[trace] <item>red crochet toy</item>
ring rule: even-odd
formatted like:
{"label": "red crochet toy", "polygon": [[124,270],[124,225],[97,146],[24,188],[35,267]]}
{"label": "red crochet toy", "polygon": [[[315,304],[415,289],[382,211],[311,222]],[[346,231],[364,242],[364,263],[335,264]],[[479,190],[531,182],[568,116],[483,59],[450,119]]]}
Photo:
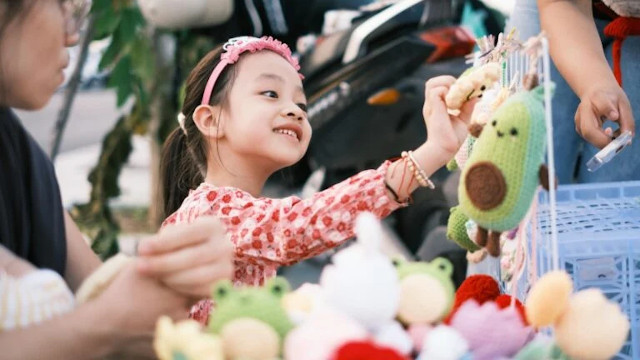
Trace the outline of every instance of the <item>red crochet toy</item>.
{"label": "red crochet toy", "polygon": [[[511,296],[500,293],[499,284],[491,276],[482,274],[468,276],[461,285],[456,292],[453,308],[450,313],[444,321],[448,325],[452,317],[460,306],[469,299],[473,299],[480,304],[490,301],[495,301],[499,308],[503,309],[511,305]],[[528,325],[526,318],[523,304],[516,298],[515,303],[516,308],[522,319],[525,325]]]}
{"label": "red crochet toy", "polygon": [[341,346],[333,355],[332,360],[410,360],[394,350],[390,348],[379,346],[369,341],[352,341],[354,342],[349,342]]}
{"label": "red crochet toy", "polygon": [[476,275],[472,275],[465,279],[456,292],[453,307],[450,313],[444,321],[448,325],[452,317],[460,306],[466,301],[470,299],[476,300],[479,304],[483,304],[484,302],[496,299],[500,294],[499,285],[490,275],[478,274]]}
{"label": "red crochet toy", "polygon": [[[504,309],[510,306],[512,298],[511,295],[501,294],[494,300],[497,305],[500,309]],[[526,318],[524,305],[517,299],[515,299],[515,306],[525,326],[529,325]]]}

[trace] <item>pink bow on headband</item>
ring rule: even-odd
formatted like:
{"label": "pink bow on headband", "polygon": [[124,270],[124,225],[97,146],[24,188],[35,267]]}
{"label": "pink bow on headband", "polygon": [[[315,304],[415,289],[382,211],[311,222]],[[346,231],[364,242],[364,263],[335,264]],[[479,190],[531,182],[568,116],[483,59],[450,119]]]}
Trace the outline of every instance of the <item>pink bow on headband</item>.
{"label": "pink bow on headband", "polygon": [[[258,51],[267,50],[272,51],[278,54],[288,61],[292,65],[297,72],[300,68],[297,60],[292,57],[291,51],[287,45],[271,37],[256,38],[256,37],[243,36],[229,39],[223,46],[224,51],[221,55],[221,61],[217,64],[207,82],[202,99],[201,104],[206,105],[209,103],[213,89],[217,80],[221,73],[227,65],[237,62],[241,54],[248,51],[254,53]],[[300,73],[302,79],[303,77]]]}

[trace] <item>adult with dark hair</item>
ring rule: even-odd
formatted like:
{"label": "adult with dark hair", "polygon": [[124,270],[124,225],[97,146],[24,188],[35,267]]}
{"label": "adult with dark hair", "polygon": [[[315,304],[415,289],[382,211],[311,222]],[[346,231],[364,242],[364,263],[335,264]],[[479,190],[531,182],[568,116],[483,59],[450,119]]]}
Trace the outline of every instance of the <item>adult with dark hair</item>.
{"label": "adult with dark hair", "polygon": [[1,304],[12,294],[12,287],[3,285],[39,276],[46,269],[48,278],[75,292],[81,282],[100,265],[100,261],[85,243],[77,227],[62,206],[59,190],[52,163],[27,132],[10,108],[33,110],[43,107],[63,80],[63,70],[68,63],[67,47],[79,41],[78,29],[89,5],[85,0],[0,0],[0,276],[0,280],[11,277],[11,281],[3,282],[0,312],[2,322],[12,315],[18,320],[0,328],[0,347],[3,359],[42,359],[96,358],[111,354],[151,356],[151,339],[156,319],[164,313],[176,318],[185,318],[192,298],[208,295],[210,284],[218,279],[231,277],[232,251],[229,242],[220,238],[220,224],[210,218],[191,226],[176,227],[141,241],[138,248],[140,256],[133,264],[123,270],[101,296],[85,305],[69,309],[55,317],[20,311],[22,303]]}

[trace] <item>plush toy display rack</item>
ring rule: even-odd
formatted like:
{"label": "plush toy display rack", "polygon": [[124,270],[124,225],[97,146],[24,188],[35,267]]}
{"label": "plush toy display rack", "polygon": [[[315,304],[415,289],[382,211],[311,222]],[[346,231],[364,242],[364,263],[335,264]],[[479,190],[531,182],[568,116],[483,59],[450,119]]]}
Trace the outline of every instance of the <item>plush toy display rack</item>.
{"label": "plush toy display rack", "polygon": [[[528,217],[524,231],[526,244],[519,244],[518,249],[525,252],[526,263],[522,272],[513,282],[502,284],[507,292],[512,292],[523,301],[528,290],[538,277],[554,269],[566,270],[571,276],[575,291],[593,287],[600,288],[609,299],[618,303],[629,318],[631,325],[630,337],[615,359],[640,359],[640,181],[632,182],[563,185],[549,191],[540,191],[531,209],[532,216]],[[549,168],[549,183],[554,184],[553,128],[551,113],[548,43],[544,38],[538,74],[545,85],[545,118],[547,129],[547,164]],[[502,82],[515,77],[519,85],[529,64],[526,56],[515,51],[505,63]],[[500,270],[498,266],[490,272],[500,279]]]}

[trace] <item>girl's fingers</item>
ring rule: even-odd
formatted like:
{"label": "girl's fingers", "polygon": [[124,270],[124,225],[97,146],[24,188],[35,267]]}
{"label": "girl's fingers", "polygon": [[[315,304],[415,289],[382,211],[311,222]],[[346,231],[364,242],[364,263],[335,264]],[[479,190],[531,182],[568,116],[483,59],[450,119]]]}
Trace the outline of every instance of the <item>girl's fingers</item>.
{"label": "girl's fingers", "polygon": [[231,279],[233,272],[233,264],[230,260],[229,262],[220,262],[209,264],[202,266],[175,273],[163,279],[163,282],[168,286],[188,296],[201,297],[211,296],[210,292],[211,286],[221,279]]}
{"label": "girl's fingers", "polygon": [[476,104],[479,100],[479,98],[475,97],[465,102],[461,108],[461,112],[458,116],[458,118],[466,124],[468,125],[470,121],[473,112]]}
{"label": "girl's fingers", "polygon": [[437,87],[443,86],[447,88],[447,90],[454,83],[456,79],[452,76],[444,75],[446,76],[440,76],[434,77],[428,80],[425,84],[425,99],[428,98],[430,90]]}

